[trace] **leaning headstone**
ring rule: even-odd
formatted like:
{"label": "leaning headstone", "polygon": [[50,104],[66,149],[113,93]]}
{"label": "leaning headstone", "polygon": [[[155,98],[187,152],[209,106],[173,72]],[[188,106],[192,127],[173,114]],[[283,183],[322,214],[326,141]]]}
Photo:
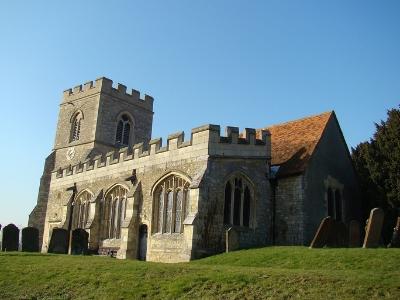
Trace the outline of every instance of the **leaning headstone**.
{"label": "leaning headstone", "polygon": [[234,251],[239,249],[240,247],[239,233],[233,228],[232,227],[227,230],[226,231],[226,252],[229,252]]}
{"label": "leaning headstone", "polygon": [[22,251],[25,252],[39,252],[39,231],[37,228],[31,227],[26,227],[22,229]]}
{"label": "leaning headstone", "polygon": [[327,244],[330,234],[333,223],[333,219],[329,216],[324,218],[321,222],[319,227],[310,245],[310,248],[321,248],[325,246]]}
{"label": "leaning headstone", "polygon": [[395,228],[394,227],[392,238],[390,244],[389,243],[388,247],[395,248],[400,248],[400,216],[399,218],[398,216],[397,221]]}
{"label": "leaning headstone", "polygon": [[360,245],[360,226],[358,221],[354,220],[351,220],[349,224],[349,247],[353,248],[355,247],[359,247]]}
{"label": "leaning headstone", "polygon": [[2,251],[18,251],[19,245],[19,229],[13,224],[9,224],[3,228],[2,243]]}
{"label": "leaning headstone", "polygon": [[340,221],[332,220],[332,224],[331,227],[326,244],[327,247],[347,247],[348,245],[348,232],[347,227],[344,223]]}
{"label": "leaning headstone", "polygon": [[73,230],[72,234],[71,249],[71,254],[76,255],[86,255],[88,252],[88,234],[84,229],[80,228]]}
{"label": "leaning headstone", "polygon": [[365,239],[364,238],[363,248],[375,248],[379,246],[379,244],[381,237],[382,225],[383,227],[384,214],[383,210],[380,208],[375,208],[371,210],[366,230]]}
{"label": "leaning headstone", "polygon": [[68,238],[69,240],[68,232],[66,229],[58,228],[54,228],[52,232],[50,243],[48,250],[48,253],[67,254],[68,252]]}

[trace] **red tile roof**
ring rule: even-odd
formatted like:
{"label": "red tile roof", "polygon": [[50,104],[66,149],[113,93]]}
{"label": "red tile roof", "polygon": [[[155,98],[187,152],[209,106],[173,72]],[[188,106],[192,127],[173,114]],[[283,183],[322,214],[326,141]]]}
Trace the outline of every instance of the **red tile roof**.
{"label": "red tile roof", "polygon": [[[269,130],[271,134],[271,151],[272,165],[279,165],[280,167],[277,176],[282,177],[298,174],[304,171],[308,162],[312,155],[320,139],[328,121],[334,113],[333,111],[309,117],[263,128],[265,130]],[[261,129],[257,131],[257,136],[261,135]]]}

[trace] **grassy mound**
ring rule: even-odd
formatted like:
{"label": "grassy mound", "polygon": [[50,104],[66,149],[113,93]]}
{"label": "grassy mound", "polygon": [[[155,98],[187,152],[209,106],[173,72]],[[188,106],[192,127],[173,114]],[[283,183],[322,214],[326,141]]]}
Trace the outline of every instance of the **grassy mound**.
{"label": "grassy mound", "polygon": [[0,253],[0,299],[129,299],[144,298],[159,299],[194,298],[241,299],[284,298],[331,299],[335,298],[346,299],[385,298],[392,299],[400,299],[400,249],[310,249],[302,247],[270,247],[240,251],[219,255],[188,263],[172,264],[165,264],[125,260],[118,260],[105,257],[31,254],[23,253]]}

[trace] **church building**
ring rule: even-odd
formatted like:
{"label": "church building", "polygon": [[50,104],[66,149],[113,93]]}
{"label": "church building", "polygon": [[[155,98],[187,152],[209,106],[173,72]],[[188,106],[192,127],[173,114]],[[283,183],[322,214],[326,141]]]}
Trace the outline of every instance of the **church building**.
{"label": "church building", "polygon": [[245,128],[241,133],[237,127],[226,127],[222,134],[220,126],[208,124],[192,129],[190,136],[185,138],[183,132],[171,133],[164,144],[160,138],[152,139],[153,98],[133,90],[128,92],[126,86],[119,84],[114,88],[112,81],[104,77],[64,91],[60,108],[54,148],[45,161],[36,205],[29,217],[29,226],[38,227],[42,252],[48,252],[53,232],[60,228],[68,230],[83,229],[88,235],[88,247],[92,253],[113,254],[118,258],[130,258],[163,262],[182,262],[225,251],[227,231],[235,230],[237,247],[244,248],[273,245],[308,245],[323,218],[329,215],[345,223],[355,218],[358,205],[356,177],[346,143],[334,111],[260,129]]}

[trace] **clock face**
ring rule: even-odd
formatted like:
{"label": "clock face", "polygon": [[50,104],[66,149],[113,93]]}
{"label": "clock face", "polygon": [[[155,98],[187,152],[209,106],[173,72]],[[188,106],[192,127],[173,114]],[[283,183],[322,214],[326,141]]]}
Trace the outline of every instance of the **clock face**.
{"label": "clock face", "polygon": [[75,149],[76,148],[72,147],[68,149],[66,155],[67,160],[72,160],[74,158],[75,154]]}

